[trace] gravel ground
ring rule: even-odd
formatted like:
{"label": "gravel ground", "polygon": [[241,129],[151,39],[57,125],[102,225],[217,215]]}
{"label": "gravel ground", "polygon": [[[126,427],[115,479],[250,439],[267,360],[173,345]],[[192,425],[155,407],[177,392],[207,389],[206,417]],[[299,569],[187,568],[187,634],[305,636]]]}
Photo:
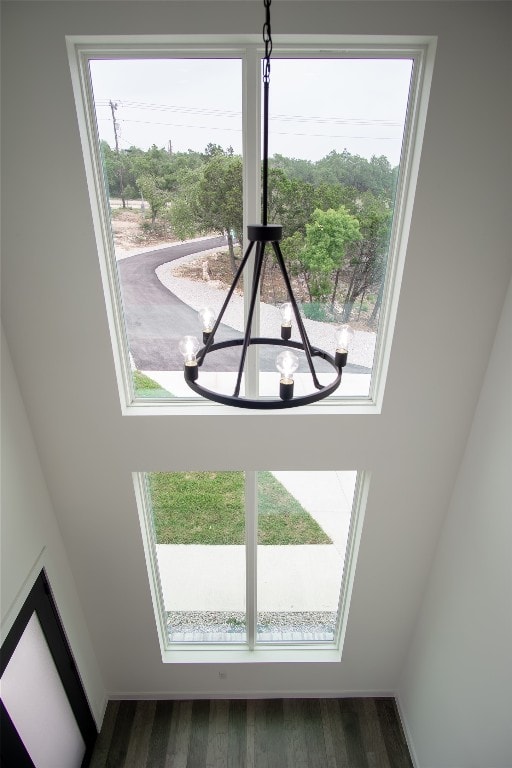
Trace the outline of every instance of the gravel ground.
{"label": "gravel ground", "polygon": [[[245,614],[236,612],[214,612],[167,612],[167,628],[170,641],[215,642],[245,641]],[[261,641],[333,641],[336,625],[336,613],[328,612],[267,612],[258,614],[257,632]]]}
{"label": "gravel ground", "polygon": [[[226,290],[220,290],[217,281],[196,281],[177,276],[174,272],[187,261],[201,260],[208,251],[186,257],[162,265],[156,269],[157,276],[164,286],[190,306],[197,310],[210,305],[218,314],[226,294]],[[373,363],[376,333],[356,330],[350,351],[349,363],[371,368]],[[334,330],[332,325],[307,319],[303,319],[311,344],[327,351],[334,351]],[[280,312],[277,307],[261,303],[260,308],[261,334],[268,336],[275,336],[281,322]],[[223,322],[239,331],[243,331],[243,300],[241,296],[233,295],[224,315]],[[291,338],[301,340],[296,328]]]}

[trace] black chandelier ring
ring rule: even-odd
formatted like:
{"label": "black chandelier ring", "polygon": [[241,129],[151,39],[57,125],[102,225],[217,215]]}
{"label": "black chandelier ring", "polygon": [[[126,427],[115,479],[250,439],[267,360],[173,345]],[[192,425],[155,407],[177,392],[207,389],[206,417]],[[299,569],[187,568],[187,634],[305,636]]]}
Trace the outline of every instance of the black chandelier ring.
{"label": "black chandelier ring", "polygon": [[[198,366],[185,366],[185,378],[189,387],[198,394],[221,404],[250,409],[282,409],[290,407],[288,399],[272,400],[246,398],[242,396],[222,394],[211,390],[198,383],[197,378],[202,359],[203,348],[197,352]],[[301,406],[311,404],[320,400],[333,393],[338,387],[341,381],[342,369],[336,361],[334,357],[323,350],[315,347],[310,347],[312,357],[319,357],[331,365],[336,375],[330,383],[306,395],[293,396],[294,406]],[[249,346],[256,345],[269,345],[304,350],[301,342],[291,340],[285,341],[272,337],[255,337],[250,340]],[[209,353],[217,350],[242,346],[245,340],[241,338],[214,343],[209,348]]]}

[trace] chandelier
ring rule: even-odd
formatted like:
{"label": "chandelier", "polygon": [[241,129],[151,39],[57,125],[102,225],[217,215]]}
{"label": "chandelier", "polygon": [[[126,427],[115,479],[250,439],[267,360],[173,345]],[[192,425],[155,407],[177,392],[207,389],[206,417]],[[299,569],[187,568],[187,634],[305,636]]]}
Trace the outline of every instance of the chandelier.
{"label": "chandelier", "polygon": [[[279,243],[282,238],[282,225],[268,223],[268,142],[270,59],[272,48],[270,17],[271,0],[264,0],[265,20],[263,27],[263,41],[266,49],[263,64],[263,142],[262,173],[262,223],[247,226],[248,245],[217,318],[212,308],[206,307],[198,312],[203,331],[202,337],[203,347],[195,336],[187,335],[180,340],[179,348],[184,358],[184,378],[189,387],[198,394],[212,401],[240,408],[270,410],[303,406],[326,398],[339,387],[343,368],[347,363],[348,347],[354,331],[346,324],[337,329],[334,356],[310,343],[291,284]],[[252,335],[253,317],[259,296],[265,250],[269,245],[272,249],[281,273],[289,300],[281,306],[282,319],[279,337],[256,337]],[[243,375],[249,347],[264,345],[284,348],[277,355],[275,363],[280,375],[274,396],[255,399],[241,394]],[[215,336],[232,296],[253,252],[254,258],[249,306],[243,337],[215,342]],[[208,355],[219,350],[241,347],[235,386],[232,394],[213,391],[200,384],[200,370]],[[299,357],[294,349],[305,357],[305,366],[309,372],[310,390],[305,394],[294,394],[294,374],[299,366]],[[314,363],[315,358],[326,362],[331,375],[328,384],[321,384]],[[291,339],[293,319],[296,323],[300,341]]]}

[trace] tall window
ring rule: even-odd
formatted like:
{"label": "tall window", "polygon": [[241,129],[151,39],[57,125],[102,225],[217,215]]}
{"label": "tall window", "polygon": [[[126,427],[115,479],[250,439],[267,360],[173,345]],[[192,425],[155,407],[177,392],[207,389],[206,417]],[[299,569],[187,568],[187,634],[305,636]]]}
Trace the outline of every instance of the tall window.
{"label": "tall window", "polygon": [[[200,48],[182,44],[155,49],[131,44],[125,51],[76,46],[78,101],[84,115],[98,229],[119,374],[126,404],[175,404],[196,399],[183,380],[179,340],[185,334],[201,335],[197,311],[204,307],[219,310],[244,248],[247,224],[260,222],[260,46]],[[283,225],[282,249],[312,344],[333,352],[336,326],[349,322],[356,333],[340,389],[325,402],[372,401],[393,319],[400,274],[398,256],[424,58],[423,47],[379,48],[329,45],[329,53],[274,43],[270,92],[270,135],[269,220]],[[280,325],[279,307],[287,297],[272,255],[268,255],[256,319],[263,335],[275,335]],[[252,395],[264,397],[278,381],[274,360],[264,353],[249,360],[244,385]],[[207,388],[224,390],[237,368],[239,351],[218,352],[203,378]],[[231,303],[218,339],[240,334],[244,321],[246,297],[243,288]]]}
{"label": "tall window", "polygon": [[164,650],[210,648],[251,652],[275,649],[339,651],[350,584],[350,562],[355,556],[357,539],[362,521],[362,478],[357,482],[356,472],[314,471],[261,471],[254,472],[162,472],[137,475],[136,480],[143,532],[152,573],[155,604]]}

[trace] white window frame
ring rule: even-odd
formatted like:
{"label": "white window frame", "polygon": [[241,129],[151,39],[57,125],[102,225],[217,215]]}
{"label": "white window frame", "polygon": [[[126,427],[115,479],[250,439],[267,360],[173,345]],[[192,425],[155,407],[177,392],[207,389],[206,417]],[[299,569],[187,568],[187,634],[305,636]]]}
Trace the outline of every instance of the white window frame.
{"label": "white window frame", "polygon": [[370,484],[370,474],[367,470],[357,472],[350,522],[341,581],[335,637],[332,642],[315,643],[311,642],[289,643],[256,643],[257,599],[257,527],[257,494],[256,483],[257,471],[245,472],[246,566],[246,593],[247,643],[218,644],[210,642],[200,643],[169,643],[165,618],[166,614],[157,556],[152,508],[145,473],[137,472],[132,474],[134,486],[153,607],[163,663],[260,662],[339,662],[342,656],[357,560]]}
{"label": "white window frame", "polygon": [[[175,36],[85,37],[68,36],[66,40],[95,231],[122,411],[123,415],[231,415],[234,409],[197,398],[176,398],[172,401],[134,401],[132,375],[128,345],[122,313],[120,291],[96,126],[88,63],[93,58],[160,57],[230,57],[243,59],[244,226],[259,219],[259,202],[260,156],[247,150],[261,147],[260,82],[261,77],[258,62],[263,52],[261,39],[252,35],[235,36],[179,35]],[[300,409],[302,413],[364,414],[381,412],[415,193],[436,45],[435,37],[404,37],[317,35],[275,35],[273,57],[354,57],[408,58],[414,61],[395,203],[383,298],[369,395],[365,397],[331,397]],[[256,372],[255,359],[249,359],[248,378]],[[250,417],[255,412],[235,409],[238,416]],[[273,417],[284,418],[286,413],[272,411]]]}

